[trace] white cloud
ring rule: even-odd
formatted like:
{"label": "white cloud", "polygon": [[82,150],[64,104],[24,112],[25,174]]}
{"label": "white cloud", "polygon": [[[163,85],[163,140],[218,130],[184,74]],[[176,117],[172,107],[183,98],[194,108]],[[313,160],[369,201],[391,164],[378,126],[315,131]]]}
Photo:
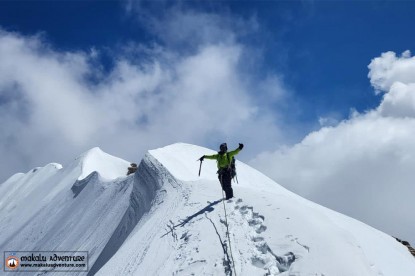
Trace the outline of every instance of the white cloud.
{"label": "white cloud", "polygon": [[[0,30],[0,123],[2,127],[0,134],[0,145],[2,169],[0,173],[0,179],[4,179],[18,171],[25,171],[52,161],[65,163],[87,149],[97,146],[110,153],[136,162],[146,150],[180,141],[212,146],[224,141],[235,144],[240,141],[257,146],[247,147],[246,156],[264,148],[281,139],[280,127],[274,120],[278,114],[251,93],[252,87],[261,86],[255,93],[278,93],[279,99],[285,90],[281,82],[273,81],[273,89],[268,85],[269,81],[247,76],[246,67],[243,74],[240,69],[246,47],[234,41],[216,41],[212,39],[200,42],[197,49],[186,53],[176,52],[159,45],[136,45],[132,42],[125,50],[114,55],[114,67],[106,73],[99,62],[100,51],[96,47],[77,52],[65,52],[54,50],[41,36],[28,37]],[[191,17],[206,22],[206,37],[216,30],[234,38],[236,34],[222,22],[209,19],[209,14],[200,17]],[[136,59],[133,55],[143,52],[146,59]],[[280,79],[271,73],[269,79]],[[193,26],[188,20],[186,25]]]}
{"label": "white cloud", "polygon": [[397,57],[395,53],[390,51],[382,54],[381,56],[376,58],[372,60],[368,67],[370,69],[369,76],[371,83],[377,91],[378,93],[382,92],[388,92],[393,84],[397,82],[405,83],[407,84],[415,82],[415,57],[411,57],[410,51],[409,50],[402,53],[401,57]]}
{"label": "white cloud", "polygon": [[319,120],[318,120],[321,127],[335,126],[336,125],[340,122],[339,121],[335,116],[328,116],[324,117],[319,117]]}
{"label": "white cloud", "polygon": [[170,47],[174,47],[188,49],[198,49],[198,47],[210,44],[216,44],[220,42],[223,44],[229,44],[234,43],[240,38],[253,33],[257,30],[259,25],[254,15],[248,18],[243,18],[224,11],[208,12],[204,8],[202,12],[197,7],[197,3],[192,9],[188,6],[184,7],[181,3],[165,1],[158,1],[154,2],[144,1],[131,1],[124,4],[131,17],[136,18],[140,25],[145,28],[151,33]]}
{"label": "white cloud", "polygon": [[380,57],[373,59],[369,66],[368,66],[370,70],[369,75],[372,85],[374,86],[378,93],[385,92],[383,99],[377,110],[381,116],[406,117],[415,117],[415,57],[411,57],[410,51],[406,51],[398,58],[394,52],[389,52],[383,53]]}
{"label": "white cloud", "polygon": [[[382,102],[378,108],[378,112],[383,116],[404,117],[410,117],[415,118],[415,83],[406,84],[399,82],[395,82],[391,87],[388,93],[385,94]],[[415,73],[415,67],[414,69],[414,75]]]}
{"label": "white cloud", "polygon": [[331,127],[323,127],[318,131],[311,133],[298,144],[272,152],[264,153],[251,162],[281,184],[298,193],[312,200],[366,222],[375,227],[393,235],[415,242],[415,220],[413,220],[413,203],[415,171],[415,60],[407,50],[400,58],[390,51],[371,61],[369,77],[374,88],[385,93],[380,105],[375,109],[363,114],[354,113],[349,119]]}

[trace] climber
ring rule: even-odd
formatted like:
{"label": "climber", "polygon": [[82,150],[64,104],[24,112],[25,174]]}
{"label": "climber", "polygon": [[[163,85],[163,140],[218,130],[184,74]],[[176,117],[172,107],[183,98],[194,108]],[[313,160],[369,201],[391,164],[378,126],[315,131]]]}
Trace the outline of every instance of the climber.
{"label": "climber", "polygon": [[137,165],[136,163],[132,163],[131,163],[129,168],[128,166],[128,170],[127,175],[129,175],[136,172],[138,168],[137,169]]}
{"label": "climber", "polygon": [[220,145],[220,150],[218,154],[210,155],[203,155],[199,160],[202,162],[204,158],[218,161],[217,162],[218,172],[217,170],[219,180],[221,184],[222,188],[225,193],[227,199],[233,198],[233,191],[231,183],[233,178],[236,174],[234,163],[234,156],[240,152],[243,149],[244,145],[240,143],[238,148],[232,151],[228,152],[227,145],[225,142]]}

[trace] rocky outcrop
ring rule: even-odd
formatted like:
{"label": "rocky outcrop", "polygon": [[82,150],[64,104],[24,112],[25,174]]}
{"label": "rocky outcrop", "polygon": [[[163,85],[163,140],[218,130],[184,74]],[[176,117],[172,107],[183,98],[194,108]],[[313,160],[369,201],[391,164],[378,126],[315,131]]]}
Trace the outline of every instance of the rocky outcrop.
{"label": "rocky outcrop", "polygon": [[415,249],[411,246],[409,242],[400,240],[401,239],[395,238],[397,241],[401,243],[408,248],[409,252],[415,257]]}

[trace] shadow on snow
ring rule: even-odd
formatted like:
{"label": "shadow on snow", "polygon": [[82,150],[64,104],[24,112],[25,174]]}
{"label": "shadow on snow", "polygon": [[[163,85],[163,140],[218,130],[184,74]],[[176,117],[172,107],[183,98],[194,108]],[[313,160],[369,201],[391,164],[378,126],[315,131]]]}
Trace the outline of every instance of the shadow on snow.
{"label": "shadow on snow", "polygon": [[197,212],[187,217],[186,219],[180,220],[181,222],[175,225],[170,221],[173,225],[172,226],[168,225],[168,227],[171,229],[160,237],[163,237],[167,235],[167,234],[171,233],[178,227],[182,227],[188,223],[195,218],[206,213],[209,213],[213,211],[214,209],[213,205],[214,206],[221,202],[224,199],[221,199],[217,200],[208,204],[208,205]]}

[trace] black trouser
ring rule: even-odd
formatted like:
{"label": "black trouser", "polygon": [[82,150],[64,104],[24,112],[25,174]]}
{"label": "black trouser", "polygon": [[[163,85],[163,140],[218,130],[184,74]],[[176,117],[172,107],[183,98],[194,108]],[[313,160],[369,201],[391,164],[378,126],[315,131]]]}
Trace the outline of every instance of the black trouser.
{"label": "black trouser", "polygon": [[233,191],[231,183],[232,182],[232,178],[230,170],[226,169],[220,169],[218,173],[218,177],[221,184],[223,190],[224,190],[226,197],[226,199],[229,199],[233,197]]}

